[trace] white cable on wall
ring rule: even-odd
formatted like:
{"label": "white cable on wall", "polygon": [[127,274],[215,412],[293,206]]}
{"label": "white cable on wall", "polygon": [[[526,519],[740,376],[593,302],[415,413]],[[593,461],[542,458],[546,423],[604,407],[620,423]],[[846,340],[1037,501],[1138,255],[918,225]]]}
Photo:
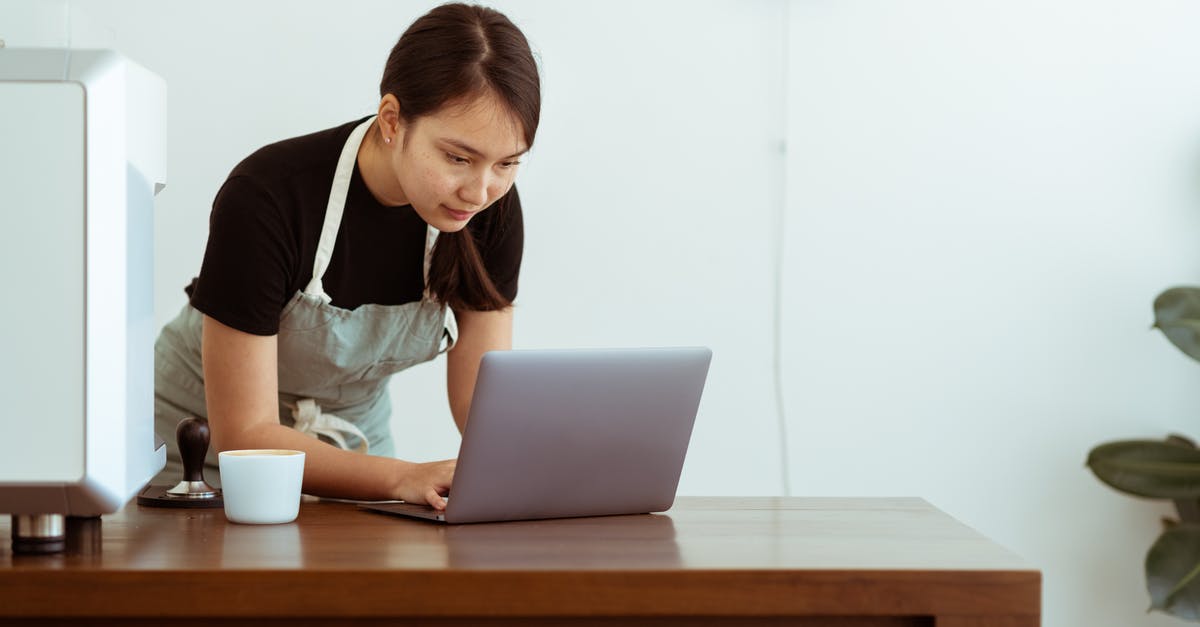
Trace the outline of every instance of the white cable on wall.
{"label": "white cable on wall", "polygon": [[788,191],[787,161],[789,68],[789,32],[790,28],[789,9],[791,0],[782,0],[782,69],[781,118],[780,122],[781,138],[779,145],[779,157],[777,161],[779,186],[772,229],[772,263],[774,276],[772,312],[772,367],[774,380],[776,413],[778,426],[780,462],[783,496],[791,496],[790,463],[782,374],[782,319],[784,230]]}
{"label": "white cable on wall", "polygon": [[64,18],[65,34],[64,38],[66,53],[64,56],[63,77],[64,82],[68,79],[71,53],[71,7],[69,2],[64,1],[63,5],[64,11]]}

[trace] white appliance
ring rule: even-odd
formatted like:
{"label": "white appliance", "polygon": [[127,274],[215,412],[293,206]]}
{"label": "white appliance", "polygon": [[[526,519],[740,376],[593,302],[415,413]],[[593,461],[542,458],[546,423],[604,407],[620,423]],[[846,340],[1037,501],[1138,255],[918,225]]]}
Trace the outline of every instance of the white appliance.
{"label": "white appliance", "polygon": [[166,81],[113,51],[52,48],[4,48],[0,42],[0,292],[0,514],[12,514],[14,549],[49,553],[61,547],[65,515],[94,517],[120,509],[165,465],[165,448],[153,433],[153,199],[165,184]]}

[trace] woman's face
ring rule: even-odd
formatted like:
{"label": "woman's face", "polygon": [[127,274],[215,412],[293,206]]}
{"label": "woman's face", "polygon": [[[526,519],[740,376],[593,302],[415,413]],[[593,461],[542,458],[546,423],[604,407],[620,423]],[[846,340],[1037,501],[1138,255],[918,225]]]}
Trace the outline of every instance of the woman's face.
{"label": "woman's face", "polygon": [[521,157],[527,150],[519,123],[491,93],[463,103],[447,106],[431,115],[423,116],[408,125],[400,124],[396,138],[390,145],[391,167],[407,200],[427,223],[444,232],[455,232],[465,227],[472,217],[490,206],[512,187]]}

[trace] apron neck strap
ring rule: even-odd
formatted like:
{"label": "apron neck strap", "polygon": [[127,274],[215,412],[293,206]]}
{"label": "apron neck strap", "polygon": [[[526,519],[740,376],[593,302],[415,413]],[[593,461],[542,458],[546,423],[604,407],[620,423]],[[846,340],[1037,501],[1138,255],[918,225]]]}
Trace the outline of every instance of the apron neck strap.
{"label": "apron neck strap", "polygon": [[[317,296],[327,303],[332,300],[323,289],[322,279],[329,266],[343,215],[349,187],[357,161],[357,155],[362,142],[377,116],[373,116],[357,126],[351,133],[343,147],[336,166],[319,241],[314,260],[312,278],[305,288],[305,293]],[[440,232],[430,224],[427,228],[423,266],[423,274],[426,300],[431,298],[428,286],[428,280],[433,248]]]}

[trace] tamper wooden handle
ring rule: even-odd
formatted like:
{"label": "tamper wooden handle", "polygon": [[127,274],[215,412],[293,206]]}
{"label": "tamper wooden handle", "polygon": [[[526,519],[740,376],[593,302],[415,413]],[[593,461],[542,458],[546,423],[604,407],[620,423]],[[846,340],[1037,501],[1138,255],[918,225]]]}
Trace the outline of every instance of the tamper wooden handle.
{"label": "tamper wooden handle", "polygon": [[137,497],[138,504],[143,506],[181,508],[211,508],[223,506],[223,498],[220,491],[205,482],[203,478],[203,469],[210,440],[210,429],[206,419],[187,416],[177,424],[176,437],[184,472],[183,480],[172,487],[157,485],[148,485]]}
{"label": "tamper wooden handle", "polygon": [[203,466],[210,441],[210,430],[206,419],[193,417],[188,417],[179,422],[176,431],[177,442],[184,470],[183,481],[203,481]]}

